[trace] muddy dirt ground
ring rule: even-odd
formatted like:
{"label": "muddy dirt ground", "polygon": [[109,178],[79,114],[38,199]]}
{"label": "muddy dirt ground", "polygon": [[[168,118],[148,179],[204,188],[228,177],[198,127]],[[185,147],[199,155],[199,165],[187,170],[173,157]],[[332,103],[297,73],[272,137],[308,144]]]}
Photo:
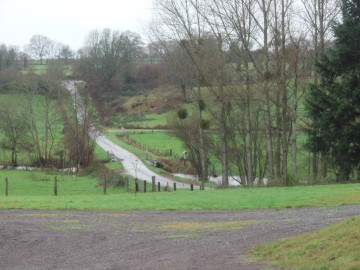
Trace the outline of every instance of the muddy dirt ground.
{"label": "muddy dirt ground", "polygon": [[247,251],[253,247],[279,238],[293,236],[304,232],[311,231],[360,213],[360,205],[350,206],[272,210],[230,211],[137,211],[121,212],[99,211],[47,211],[25,210],[0,210],[0,270],[13,269],[25,270],[46,269],[172,269],[176,270],[195,269],[240,269],[244,270],[257,269],[277,269],[263,262],[254,261]]}

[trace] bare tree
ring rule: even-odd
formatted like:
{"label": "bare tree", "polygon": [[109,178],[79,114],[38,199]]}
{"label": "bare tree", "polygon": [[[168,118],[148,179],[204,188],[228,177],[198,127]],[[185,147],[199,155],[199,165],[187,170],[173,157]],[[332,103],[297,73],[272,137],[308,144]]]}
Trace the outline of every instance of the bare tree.
{"label": "bare tree", "polygon": [[100,31],[95,30],[90,32],[81,51],[81,57],[74,63],[74,71],[77,76],[85,80],[88,84],[88,86],[104,124],[107,124],[113,112],[113,107],[109,106],[109,100],[102,98],[105,93],[110,93],[114,95],[119,95],[125,91],[129,93],[136,92],[135,84],[139,61],[143,54],[142,42],[140,36],[132,32],[121,32],[108,29],[104,29]]}
{"label": "bare tree", "polygon": [[195,71],[190,59],[187,53],[183,48],[176,44],[175,45],[166,47],[166,51],[163,56],[162,60],[165,66],[164,79],[180,88],[184,103],[188,101],[187,90],[191,91],[191,90],[195,84],[196,79],[194,75]]}
{"label": "bare tree", "polygon": [[[82,83],[75,85],[75,82],[68,82],[66,87],[72,91],[72,97],[73,103],[70,109],[67,105],[69,104],[67,99],[61,99],[61,113],[64,124],[64,145],[69,157],[69,159],[79,170],[81,166],[87,166],[93,161],[96,142],[98,132],[95,127],[96,113],[92,104],[92,100],[86,86]],[[64,97],[68,97],[68,95],[64,95]]]}
{"label": "bare tree", "polygon": [[52,47],[53,43],[48,37],[41,35],[35,35],[30,39],[30,43],[27,47],[28,52],[32,54],[32,55],[40,60],[41,66],[43,63],[43,59],[50,54]]}
{"label": "bare tree", "polygon": [[0,143],[0,148],[11,151],[11,162],[12,166],[18,166],[17,154],[20,150],[29,149],[29,139],[28,126],[25,120],[26,118],[24,112],[19,108],[14,108],[7,104],[1,104],[0,115],[0,130],[3,136],[3,139]]}
{"label": "bare tree", "polygon": [[[204,158],[201,152],[202,150],[200,146],[202,143],[206,149],[211,147],[211,140],[209,134],[205,132],[201,133],[199,131],[199,127],[201,123],[196,112],[199,108],[194,108],[195,112],[190,116],[188,114],[186,109],[180,109],[178,112],[178,118],[174,119],[171,119],[171,129],[174,133],[183,143],[185,147],[189,152],[189,160],[196,172],[198,176],[202,183],[201,188],[205,187],[204,186],[204,179],[200,178],[203,176],[203,168],[204,164],[203,159]],[[206,156],[206,164],[209,164],[208,156]]]}
{"label": "bare tree", "polygon": [[270,106],[271,101],[270,92],[270,82],[272,77],[270,65],[270,42],[271,40],[269,26],[270,28],[270,17],[272,8],[273,0],[255,0],[255,8],[253,9],[248,8],[251,16],[254,20],[256,26],[259,32],[258,38],[255,38],[256,43],[262,48],[264,56],[263,63],[259,65],[254,60],[253,62],[258,73],[263,82],[263,88],[264,102],[263,106],[265,123],[266,137],[267,138],[266,143],[269,179],[273,179],[275,174],[274,173],[273,134],[271,113]]}
{"label": "bare tree", "polygon": [[41,76],[33,75],[29,75],[25,78],[24,87],[24,93],[26,96],[26,104],[24,104],[26,112],[26,120],[28,123],[33,144],[35,149],[34,153],[36,157],[36,163],[42,167],[46,167],[50,165],[57,137],[60,132],[62,127],[61,120],[61,116],[58,110],[57,102],[62,90],[61,81],[63,75],[62,70],[57,69],[56,67],[52,68],[50,67],[47,72],[47,73]]}
{"label": "bare tree", "polygon": [[112,85],[123,84],[133,76],[134,76],[134,71],[136,60],[142,55],[142,44],[140,36],[132,32],[124,32],[114,31],[110,29],[104,29],[100,31],[95,30],[89,33],[84,46],[82,57],[87,60],[87,65],[85,69],[80,70],[84,75],[88,74],[89,75],[96,74],[105,84],[106,90],[112,90]]}
{"label": "bare tree", "polygon": [[[203,15],[212,27],[213,32],[223,33],[224,47],[230,48],[230,59],[227,60],[233,65],[227,65],[227,67],[231,66],[235,67],[231,73],[236,74],[237,78],[235,84],[231,86],[232,92],[236,95],[232,95],[231,100],[237,100],[236,104],[241,105],[244,109],[243,113],[246,116],[243,123],[246,131],[245,140],[245,145],[244,150],[246,154],[246,174],[245,181],[249,180],[252,181],[254,171],[253,164],[253,149],[251,119],[251,100],[252,96],[250,64],[252,62],[251,49],[251,45],[255,30],[253,26],[253,19],[251,15],[254,10],[254,0],[240,1],[230,1],[226,0],[218,1],[213,0],[209,6],[208,12],[204,11]],[[232,122],[229,126],[237,126],[237,123]],[[243,87],[240,82],[245,82],[245,87]],[[224,45],[226,41],[226,46]]]}
{"label": "bare tree", "polygon": [[203,110],[205,109],[205,105],[201,90],[201,84],[205,82],[206,80],[200,68],[205,66],[203,62],[207,60],[204,56],[204,52],[205,44],[204,39],[206,36],[201,15],[196,5],[197,1],[193,3],[191,0],[182,1],[176,0],[168,0],[164,1],[156,1],[156,9],[160,12],[160,17],[156,27],[151,30],[156,35],[157,39],[166,43],[166,41],[176,41],[187,54],[195,72],[194,76],[195,80],[195,87],[191,89],[191,96],[196,105],[196,111],[199,137],[199,152],[201,167],[201,171],[197,172],[202,183],[202,188],[204,188],[204,184],[208,179],[208,155],[205,143],[205,132],[202,124],[206,122],[203,118]]}

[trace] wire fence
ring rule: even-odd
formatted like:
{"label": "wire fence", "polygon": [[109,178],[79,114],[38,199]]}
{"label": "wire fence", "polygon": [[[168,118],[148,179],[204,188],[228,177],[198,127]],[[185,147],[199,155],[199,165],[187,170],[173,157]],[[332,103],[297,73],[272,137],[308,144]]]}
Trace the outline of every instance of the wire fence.
{"label": "wire fence", "polygon": [[[79,180],[74,177],[74,179],[70,179],[59,176],[45,176],[43,177],[39,177],[35,179],[31,177],[27,179],[22,179],[7,177],[0,181],[0,190],[2,194],[7,197],[12,196],[59,196],[80,195],[78,196],[87,195],[96,195],[119,194],[129,192],[141,193],[152,192],[163,192],[176,191],[177,189],[176,183],[162,187],[159,182],[157,182],[155,177],[148,181],[147,180],[131,179],[126,178],[125,184],[121,186],[114,185],[108,178],[104,177],[102,179],[89,181],[83,179]],[[193,191],[193,185],[189,188]]]}

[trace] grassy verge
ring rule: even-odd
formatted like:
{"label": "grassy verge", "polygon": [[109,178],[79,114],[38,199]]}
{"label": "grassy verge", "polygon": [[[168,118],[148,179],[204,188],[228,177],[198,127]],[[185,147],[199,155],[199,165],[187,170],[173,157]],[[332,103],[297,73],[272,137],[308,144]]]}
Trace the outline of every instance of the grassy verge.
{"label": "grassy verge", "polygon": [[[51,179],[47,181],[35,181],[24,176],[20,179],[14,179],[6,172],[9,176],[4,175],[4,171],[0,171],[0,208],[52,209],[75,209],[82,210],[86,209],[99,210],[212,210],[232,210],[270,208],[282,208],[312,206],[324,206],[350,204],[360,204],[360,184],[317,186],[281,188],[263,188],[193,191],[179,189],[175,192],[145,193],[135,193],[124,192],[122,188],[114,188],[109,190],[107,195],[102,195],[102,189],[98,185],[95,179],[73,177],[65,178],[59,182],[59,195],[56,197],[52,195],[53,185]],[[4,181],[5,176],[9,178],[10,185],[9,196],[5,198]]]}
{"label": "grassy verge", "polygon": [[269,244],[256,247],[252,252],[257,257],[268,261],[281,267],[288,269],[302,269],[306,270],[317,269],[360,269],[360,215],[350,219],[327,227],[315,232],[303,234],[292,238],[279,240]]}

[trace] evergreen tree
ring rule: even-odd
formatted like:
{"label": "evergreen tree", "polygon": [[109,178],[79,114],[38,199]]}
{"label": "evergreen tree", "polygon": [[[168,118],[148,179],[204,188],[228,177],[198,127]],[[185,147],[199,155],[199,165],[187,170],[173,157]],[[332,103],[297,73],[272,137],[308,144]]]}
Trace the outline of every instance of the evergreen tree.
{"label": "evergreen tree", "polygon": [[309,130],[309,144],[312,151],[316,152],[327,151],[330,155],[330,161],[334,168],[337,175],[337,181],[347,181],[354,170],[359,170],[360,164],[360,48],[360,0],[343,0],[343,19],[342,23],[335,23],[333,28],[335,39],[334,46],[324,55],[322,55],[316,64],[321,81],[319,85],[311,85],[309,93],[306,100],[306,105],[309,116],[312,120],[311,126]]}

